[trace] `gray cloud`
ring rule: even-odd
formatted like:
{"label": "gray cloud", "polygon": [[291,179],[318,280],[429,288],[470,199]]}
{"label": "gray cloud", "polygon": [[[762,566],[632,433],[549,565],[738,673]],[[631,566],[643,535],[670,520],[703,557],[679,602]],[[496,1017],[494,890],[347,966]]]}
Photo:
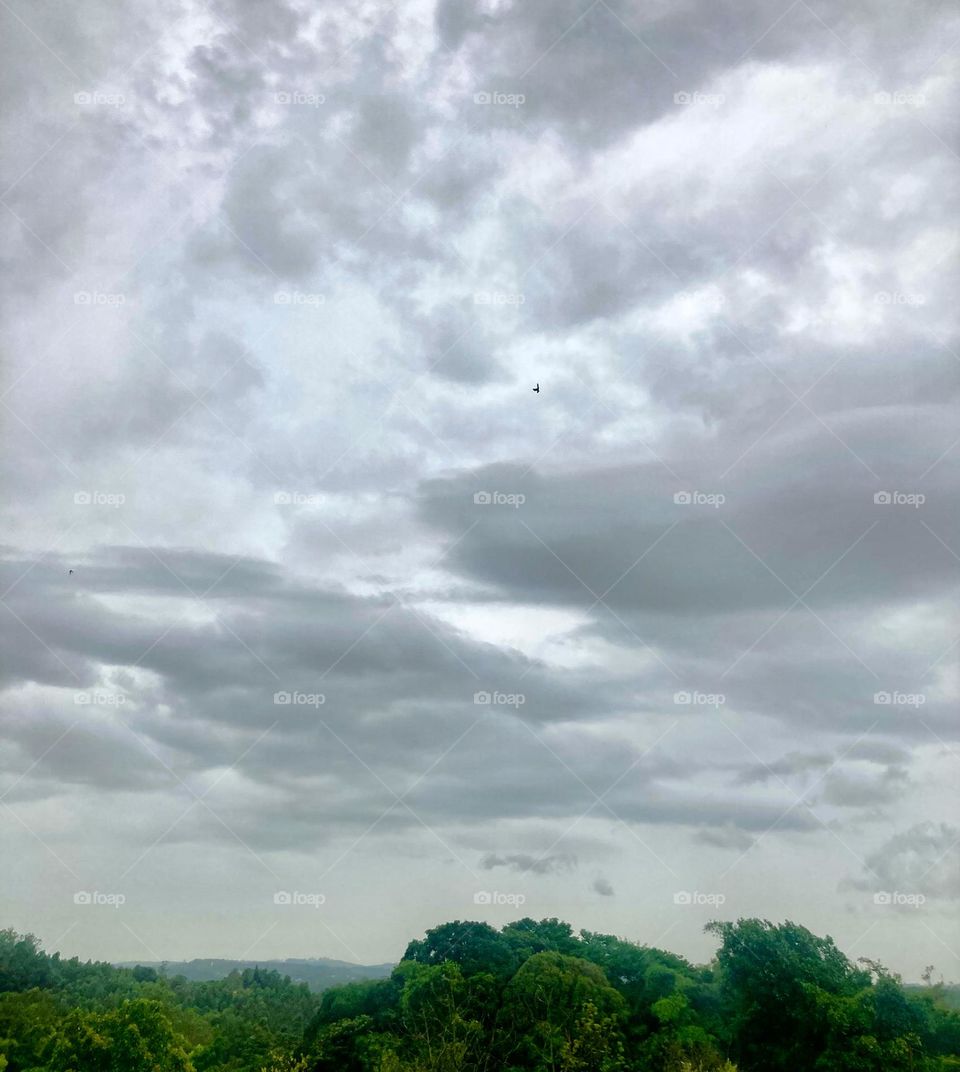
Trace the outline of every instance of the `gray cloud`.
{"label": "gray cloud", "polygon": [[[154,10],[92,0],[73,11],[36,3],[10,22],[0,78],[10,104],[3,122],[4,420],[5,546],[0,557],[5,818],[20,866],[2,890],[16,924],[87,956],[137,957],[128,932],[94,921],[68,932],[69,888],[128,877],[133,930],[171,954],[235,953],[271,926],[260,910],[279,880],[327,887],[330,926],[372,963],[398,954],[413,932],[460,915],[486,869],[533,876],[527,908],[600,930],[655,938],[676,889],[725,889],[730,913],[798,917],[797,890],[829,916],[838,884],[953,897],[950,744],[956,740],[958,596],[956,282],[955,78],[942,47],[960,31],[957,14],[932,3],[899,13],[872,2],[770,11],[762,4],[504,4],[475,0],[352,11],[290,3],[179,0]],[[908,970],[938,958],[919,916],[878,938],[880,955]],[[578,860],[599,876],[582,902],[562,879]],[[712,952],[695,923],[674,935],[685,954],[706,960]],[[827,920],[834,934],[856,943],[868,924],[855,912]],[[305,955],[300,931],[270,930],[285,955]],[[474,502],[476,492],[525,497],[521,505]],[[384,910],[383,876],[398,878]]]}
{"label": "gray cloud", "polygon": [[523,853],[501,855],[490,853],[481,860],[480,865],[485,871],[503,867],[517,873],[547,874],[567,872],[575,868],[577,863],[576,857],[566,854],[561,854],[539,858]]}
{"label": "gray cloud", "polygon": [[960,895],[960,861],[958,851],[960,831],[948,823],[923,822],[892,836],[874,853],[867,857],[865,864],[866,873],[859,885],[864,888],[888,892],[919,893],[929,898],[957,899]]}
{"label": "gray cloud", "polygon": [[604,897],[611,897],[615,895],[613,887],[608,880],[602,877],[598,877],[594,882],[592,887],[594,891]]}
{"label": "gray cloud", "polygon": [[745,833],[731,826],[725,828],[700,830],[695,836],[695,840],[699,843],[724,849],[734,850],[738,852],[746,852],[753,844],[755,840]]}

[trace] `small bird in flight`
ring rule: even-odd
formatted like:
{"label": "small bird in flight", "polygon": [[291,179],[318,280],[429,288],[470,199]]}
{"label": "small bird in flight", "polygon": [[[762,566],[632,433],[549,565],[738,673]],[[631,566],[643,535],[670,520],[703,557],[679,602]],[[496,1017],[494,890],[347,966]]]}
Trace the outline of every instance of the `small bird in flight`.
{"label": "small bird in flight", "polygon": [[532,389],[535,393],[539,393],[540,391],[539,381],[536,386]]}
{"label": "small bird in flight", "polygon": [[75,572],[74,571],[73,569],[69,569],[68,573],[71,575]]}

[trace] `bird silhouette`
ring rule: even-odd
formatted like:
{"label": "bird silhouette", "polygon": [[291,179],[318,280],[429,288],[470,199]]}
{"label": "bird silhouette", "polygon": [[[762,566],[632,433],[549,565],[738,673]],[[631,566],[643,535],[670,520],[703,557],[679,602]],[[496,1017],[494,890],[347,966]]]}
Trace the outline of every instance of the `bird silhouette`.
{"label": "bird silhouette", "polygon": [[540,388],[539,381],[536,386],[532,389],[535,393],[540,393]]}
{"label": "bird silhouette", "polygon": [[73,569],[69,569],[68,573],[71,575],[75,572],[74,571]]}

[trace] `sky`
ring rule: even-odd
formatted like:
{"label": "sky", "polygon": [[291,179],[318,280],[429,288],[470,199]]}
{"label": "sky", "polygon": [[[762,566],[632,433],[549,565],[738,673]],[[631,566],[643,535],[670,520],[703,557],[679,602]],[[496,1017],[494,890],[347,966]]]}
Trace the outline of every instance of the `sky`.
{"label": "sky", "polygon": [[717,944],[702,928],[710,919],[792,919],[915,980],[926,965],[959,979],[960,419],[957,301],[957,10],[944,3],[703,0],[409,0],[345,5],[294,0],[89,0],[75,5],[3,0],[2,232],[2,696],[0,921],[66,954],[110,960],[326,956],[367,963],[399,960],[408,941],[445,920],[551,917],[708,961]]}

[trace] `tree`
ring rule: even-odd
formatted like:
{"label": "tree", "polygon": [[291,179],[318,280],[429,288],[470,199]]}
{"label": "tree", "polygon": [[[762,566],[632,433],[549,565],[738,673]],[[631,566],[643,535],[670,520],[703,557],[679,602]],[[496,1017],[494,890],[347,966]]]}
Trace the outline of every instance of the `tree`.
{"label": "tree", "polygon": [[54,973],[51,967],[51,959],[41,951],[39,939],[32,935],[20,935],[12,929],[0,930],[0,992],[21,991],[36,987],[46,987],[54,981]]}
{"label": "tree", "polygon": [[49,992],[34,988],[22,993],[9,992],[0,995],[0,1053],[6,1061],[9,1072],[14,1072],[46,1066],[59,1033],[62,1014],[53,996]]}
{"label": "tree", "polygon": [[455,1072],[484,1066],[489,1050],[489,1039],[485,1024],[495,984],[492,975],[478,972],[467,981],[457,963],[449,961],[441,964],[425,965],[412,962],[401,964],[397,970],[404,983],[400,1001],[400,1017],[409,1052],[415,1059],[415,1068],[431,1072]]}
{"label": "tree", "polygon": [[537,921],[527,917],[503,927],[502,937],[514,951],[519,965],[532,955],[540,952],[551,951],[574,956],[582,956],[580,940],[574,936],[572,928],[569,924],[556,918],[550,918]]}
{"label": "tree", "polygon": [[[739,1063],[746,1072],[795,1072],[797,1068],[813,1069],[829,1047],[831,1034],[836,1032],[836,1024],[829,1014],[832,999],[851,999],[870,984],[870,974],[853,966],[829,937],[819,938],[805,928],[789,921],[779,925],[756,919],[742,919],[735,923],[711,923],[706,929],[722,938],[717,956],[722,993],[730,1020],[731,1041]],[[834,1015],[841,1006],[832,1004]]]}
{"label": "tree", "polygon": [[585,1001],[577,1016],[572,1037],[563,1041],[560,1052],[559,1069],[563,1072],[618,1072],[625,1068],[623,1042],[617,1038],[618,1026],[615,1016],[602,1016],[592,1001]]}
{"label": "tree", "polygon": [[498,1042],[509,1067],[544,1072],[572,1072],[581,1068],[597,1072],[616,1072],[623,1067],[623,1037],[621,1027],[626,1008],[623,998],[610,984],[597,966],[583,959],[545,951],[529,957],[504,990],[502,1015],[498,1023]]}
{"label": "tree", "polygon": [[312,1072],[363,1072],[367,1066],[364,1060],[364,1042],[371,1034],[373,1024],[370,1017],[361,1015],[353,1018],[339,1020],[321,1028],[315,1037],[307,1061],[307,1068]]}
{"label": "tree", "polygon": [[395,972],[393,978],[357,981],[329,989],[322,996],[319,1008],[305,1031],[304,1044],[309,1047],[322,1027],[342,1019],[354,1018],[362,1015],[370,1017],[378,1030],[388,1030],[392,1028],[396,1019],[396,1012],[403,983],[401,975]]}
{"label": "tree", "polygon": [[174,1032],[160,1002],[139,999],[123,1002],[116,1010],[104,1013],[72,1011],[64,1022],[63,1033],[55,1048],[50,1065],[51,1072],[194,1072],[182,1041]]}
{"label": "tree", "polygon": [[874,960],[853,966],[832,942],[795,924],[748,920],[711,925],[722,940],[714,964],[698,967],[669,952],[582,930],[577,937],[564,921],[521,919],[499,932],[484,923],[454,921],[428,931],[387,979],[350,983],[319,996],[287,977],[263,968],[238,969],[222,980],[194,981],[145,968],[126,969],[45,954],[34,937],[0,933],[0,1072],[348,1072],[690,1072],[736,1072],[731,1057],[747,1072],[960,1072],[960,1021],[955,988],[933,981],[933,970],[925,971],[925,985],[909,986]]}
{"label": "tree", "polygon": [[706,1067],[720,1058],[717,1037],[721,1030],[718,990],[710,970],[693,968],[684,958],[657,948],[640,946],[616,937],[583,931],[580,954],[600,966],[613,986],[622,994],[627,1004],[627,1016],[624,1029],[627,1055],[641,1061],[654,1072],[666,1068],[674,1068],[685,1055]]}
{"label": "tree", "polygon": [[518,958],[506,938],[485,922],[467,921],[453,921],[427,931],[424,939],[412,941],[408,946],[403,959],[433,966],[450,960],[457,963],[466,977],[480,971],[505,978],[512,975],[519,963]]}

